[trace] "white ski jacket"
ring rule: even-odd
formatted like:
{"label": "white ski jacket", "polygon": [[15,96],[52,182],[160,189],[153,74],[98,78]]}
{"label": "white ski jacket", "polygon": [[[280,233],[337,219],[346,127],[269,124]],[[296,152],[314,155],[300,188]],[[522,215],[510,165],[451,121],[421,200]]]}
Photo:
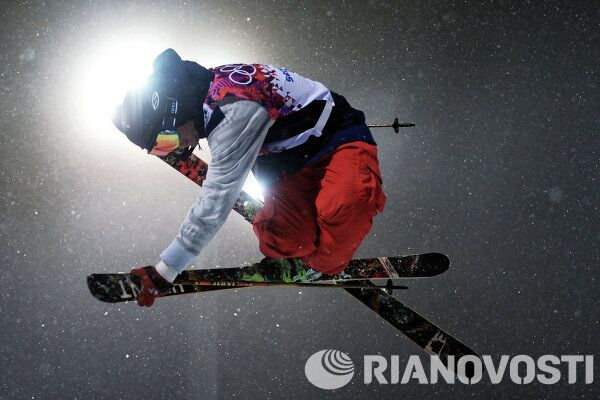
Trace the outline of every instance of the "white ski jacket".
{"label": "white ski jacket", "polygon": [[165,264],[157,265],[158,272],[166,278],[180,273],[190,265],[212,239],[224,223],[232,208],[258,155],[267,132],[273,123],[264,107],[253,101],[245,100],[221,106],[224,117],[208,138],[208,144],[211,151],[212,160],[199,197],[190,210],[183,223],[177,236],[169,246],[159,256]]}

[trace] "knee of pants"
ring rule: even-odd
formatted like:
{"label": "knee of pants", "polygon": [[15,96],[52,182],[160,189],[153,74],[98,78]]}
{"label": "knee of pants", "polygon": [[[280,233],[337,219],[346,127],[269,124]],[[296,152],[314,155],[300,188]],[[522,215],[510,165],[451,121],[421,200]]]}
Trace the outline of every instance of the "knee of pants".
{"label": "knee of pants", "polygon": [[259,241],[259,249],[266,257],[300,257],[315,251],[316,231],[316,223],[310,220],[303,224],[286,224],[285,221],[278,223],[274,215],[270,218],[257,218],[253,224],[253,229]]}
{"label": "knee of pants", "polygon": [[296,258],[304,256],[315,251],[315,245],[314,236],[307,236],[309,235],[292,237],[288,235],[277,235],[267,229],[268,230],[262,230],[255,225],[254,230],[259,242],[259,249],[261,253],[268,257],[289,258]]}

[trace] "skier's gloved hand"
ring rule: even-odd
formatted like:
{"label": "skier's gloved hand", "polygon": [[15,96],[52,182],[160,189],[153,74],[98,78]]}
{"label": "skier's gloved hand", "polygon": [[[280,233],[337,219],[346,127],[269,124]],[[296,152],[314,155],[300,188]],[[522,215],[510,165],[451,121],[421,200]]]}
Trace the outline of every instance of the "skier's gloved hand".
{"label": "skier's gloved hand", "polygon": [[155,266],[147,266],[134,269],[131,270],[130,273],[139,277],[142,285],[142,289],[137,299],[138,306],[144,306],[149,307],[153,305],[155,298],[159,297],[167,293],[174,285],[162,277],[156,270]]}

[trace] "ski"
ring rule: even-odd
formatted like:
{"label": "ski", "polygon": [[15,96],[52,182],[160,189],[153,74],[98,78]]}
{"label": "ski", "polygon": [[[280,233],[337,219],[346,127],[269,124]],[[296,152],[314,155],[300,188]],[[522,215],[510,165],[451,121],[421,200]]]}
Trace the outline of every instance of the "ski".
{"label": "ski", "polygon": [[[298,264],[289,270],[283,269],[277,264],[256,263],[242,268],[233,268],[186,270],[175,279],[173,292],[168,295],[174,295],[199,292],[203,287],[285,286],[298,286],[346,288],[363,288],[357,281],[370,280],[384,284],[386,289],[403,289],[405,286],[395,286],[390,281],[405,278],[429,277],[441,274],[449,268],[449,259],[444,255],[437,252],[400,257],[384,257],[352,260],[342,274],[336,275],[317,274],[304,265]],[[87,279],[89,291],[98,299],[107,302],[128,301],[137,298],[140,285],[136,278],[127,273],[109,273],[107,274],[90,274]]]}
{"label": "ski", "polygon": [[[375,288],[366,282],[365,287],[360,289],[350,288],[345,290],[364,304],[409,338],[418,346],[431,355],[438,356],[443,365],[448,366],[448,356],[454,356],[456,360],[465,355],[473,355],[479,357],[473,350],[449,334],[390,295],[387,291]],[[473,371],[468,369],[464,372],[468,378],[473,377]]]}
{"label": "ski", "polygon": [[445,255],[438,253],[428,253],[424,254],[395,257],[383,257],[352,260],[341,274],[331,275],[317,273],[296,259],[289,268],[285,268],[278,262],[262,262],[239,268],[211,269],[185,270],[174,282],[211,285],[230,284],[234,285],[245,284],[288,284],[294,282],[316,284],[324,282],[333,282],[339,284],[352,281],[372,280],[385,282],[404,278],[419,278],[436,276],[446,271],[449,267],[449,260]]}
{"label": "ski", "polygon": [[[90,274],[87,278],[88,289],[95,298],[103,302],[110,303],[126,302],[136,300],[141,290],[141,283],[138,277],[127,273],[100,273],[98,274]],[[341,289],[354,288],[359,289],[365,286],[360,282],[321,282],[317,283],[305,282],[276,283],[256,282],[234,282],[223,281],[219,282],[213,282],[209,285],[205,283],[179,283],[175,282],[173,288],[167,293],[160,297],[169,297],[193,293],[212,292],[217,290],[232,289],[240,289],[254,287],[279,287],[283,286],[287,287],[318,288],[336,288]],[[373,289],[381,289],[389,291],[393,289],[407,289],[407,286],[389,285],[384,286],[373,286]]]}

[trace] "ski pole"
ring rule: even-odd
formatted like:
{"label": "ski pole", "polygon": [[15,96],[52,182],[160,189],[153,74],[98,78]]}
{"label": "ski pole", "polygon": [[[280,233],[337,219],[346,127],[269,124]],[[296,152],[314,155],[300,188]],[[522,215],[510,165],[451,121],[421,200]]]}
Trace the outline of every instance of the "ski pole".
{"label": "ski pole", "polygon": [[391,124],[367,124],[367,127],[374,128],[380,128],[389,127],[393,128],[396,133],[398,133],[400,128],[410,127],[414,127],[416,125],[413,123],[399,123],[398,118],[395,118],[393,123]]}

